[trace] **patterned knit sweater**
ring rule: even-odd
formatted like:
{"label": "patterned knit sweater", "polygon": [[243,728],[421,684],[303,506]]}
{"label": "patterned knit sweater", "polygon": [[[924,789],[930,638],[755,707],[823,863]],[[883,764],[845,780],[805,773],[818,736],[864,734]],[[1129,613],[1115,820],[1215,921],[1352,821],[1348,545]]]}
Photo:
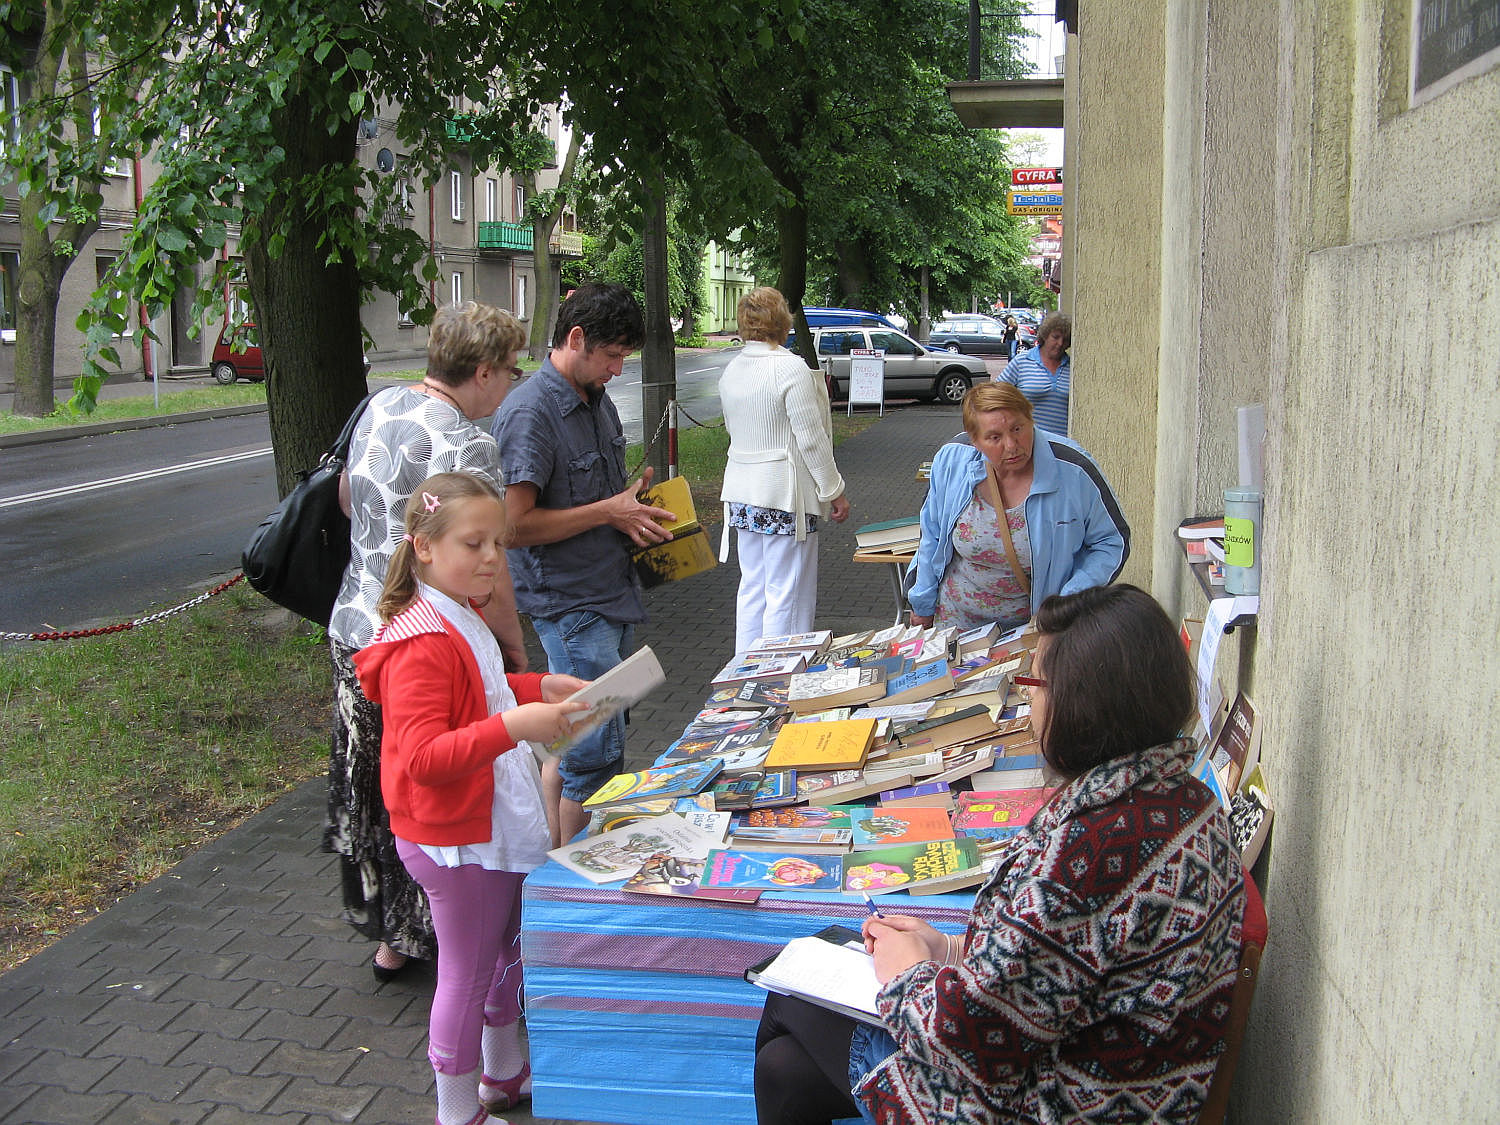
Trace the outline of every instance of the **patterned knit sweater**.
{"label": "patterned knit sweater", "polygon": [[856,1088],[879,1123],[1018,1122],[1196,1122],[1222,1044],[1241,944],[1244,875],[1222,811],[1213,796],[1188,774],[1195,746],[1181,739],[1098,766],[1067,786],[1023,834],[975,899],[961,965],[944,967],[926,960],[889,981],[880,992],[879,1007],[900,1048]]}

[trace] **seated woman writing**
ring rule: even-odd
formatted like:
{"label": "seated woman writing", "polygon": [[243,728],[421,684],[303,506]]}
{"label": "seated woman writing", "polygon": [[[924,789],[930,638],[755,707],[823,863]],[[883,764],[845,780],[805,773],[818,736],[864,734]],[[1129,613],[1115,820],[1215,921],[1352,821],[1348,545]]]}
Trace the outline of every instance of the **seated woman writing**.
{"label": "seated woman writing", "polygon": [[1097,465],[1077,444],[1034,425],[1031,403],[1010,384],[988,383],[973,387],[963,399],[962,416],[971,444],[956,441],[943,446],[933,460],[929,493],[920,513],[920,546],[906,573],[912,624],[968,629],[996,621],[1004,630],[1028,621],[1046,597],[1107,584],[1117,577],[1128,555],[1130,532],[1114,494]]}
{"label": "seated woman writing", "polygon": [[863,933],[881,985],[877,1003],[885,1028],[874,1028],[779,994],[768,997],[757,1039],[755,1090],[759,1125],[824,1122],[859,1114],[874,1123],[1197,1121],[1220,1052],[1237,970],[1244,903],[1243,872],[1218,800],[1189,773],[1196,744],[1178,735],[1193,711],[1192,672],[1171,622],[1149,594],[1124,584],[1048,599],[1039,611],[1031,717],[1048,762],[1069,780],[1011,844],[976,897],[964,936],[948,936],[884,903],[884,917],[867,918]]}

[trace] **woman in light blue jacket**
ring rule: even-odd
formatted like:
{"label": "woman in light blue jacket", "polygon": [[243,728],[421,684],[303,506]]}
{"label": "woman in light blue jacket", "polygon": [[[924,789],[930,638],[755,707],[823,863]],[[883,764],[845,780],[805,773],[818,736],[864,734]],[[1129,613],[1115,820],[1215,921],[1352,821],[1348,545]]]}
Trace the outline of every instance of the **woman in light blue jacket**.
{"label": "woman in light blue jacket", "polygon": [[1035,426],[1030,402],[1012,385],[989,382],[970,389],[963,402],[964,426],[972,444],[954,442],[941,447],[932,464],[929,494],[920,515],[921,541],[905,578],[913,624],[969,628],[993,622],[1006,629],[1028,621],[1046,597],[1110,583],[1118,576],[1128,555],[1130,532],[1112,489],[1093,460],[1076,443]]}

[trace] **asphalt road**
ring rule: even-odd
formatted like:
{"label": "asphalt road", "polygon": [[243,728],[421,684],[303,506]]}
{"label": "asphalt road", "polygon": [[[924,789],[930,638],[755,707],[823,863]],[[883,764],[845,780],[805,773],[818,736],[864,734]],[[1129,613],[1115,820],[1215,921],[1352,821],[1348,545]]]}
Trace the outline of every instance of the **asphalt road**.
{"label": "asphalt road", "polygon": [[[191,598],[239,569],[240,553],[250,533],[277,501],[267,416],[261,414],[190,422],[0,449],[0,625],[0,633],[66,630],[133,619]],[[687,412],[705,421],[718,416],[717,379],[720,368],[737,352],[722,350],[678,356],[678,397]],[[631,441],[641,441],[640,367],[637,359],[609,387]]]}

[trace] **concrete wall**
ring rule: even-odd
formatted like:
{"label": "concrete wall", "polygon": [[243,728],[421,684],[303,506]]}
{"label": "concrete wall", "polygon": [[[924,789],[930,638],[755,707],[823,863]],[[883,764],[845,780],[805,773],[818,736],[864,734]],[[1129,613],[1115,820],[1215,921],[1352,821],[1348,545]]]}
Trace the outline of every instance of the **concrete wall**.
{"label": "concrete wall", "polygon": [[[1487,518],[1500,482],[1500,70],[1493,69],[1412,110],[1406,107],[1408,2],[1307,5],[1265,0],[1083,7],[1082,36],[1070,49],[1069,190],[1075,349],[1074,432],[1105,457],[1139,532],[1153,591],[1176,612],[1205,608],[1169,537],[1179,517],[1221,507],[1220,490],[1234,481],[1234,407],[1255,400],[1267,405],[1266,506],[1260,626],[1227,640],[1218,678],[1252,693],[1265,717],[1262,758],[1278,807],[1272,841],[1259,870],[1272,929],[1231,1116],[1245,1122],[1495,1121],[1496,1026],[1500,1024],[1500,884],[1490,870],[1500,832],[1490,733],[1500,726],[1500,594]],[[1108,389],[1083,359],[1119,321],[1120,287],[1143,256],[1160,285],[1154,341],[1137,341],[1108,368]],[[1137,164],[1156,149],[1162,188],[1160,229],[1118,223],[1089,200],[1113,184],[1150,182]],[[1159,140],[1122,153],[1117,129],[1127,109]],[[1138,366],[1154,344],[1159,353],[1144,376]],[[1149,415],[1153,441],[1136,437]]]}

